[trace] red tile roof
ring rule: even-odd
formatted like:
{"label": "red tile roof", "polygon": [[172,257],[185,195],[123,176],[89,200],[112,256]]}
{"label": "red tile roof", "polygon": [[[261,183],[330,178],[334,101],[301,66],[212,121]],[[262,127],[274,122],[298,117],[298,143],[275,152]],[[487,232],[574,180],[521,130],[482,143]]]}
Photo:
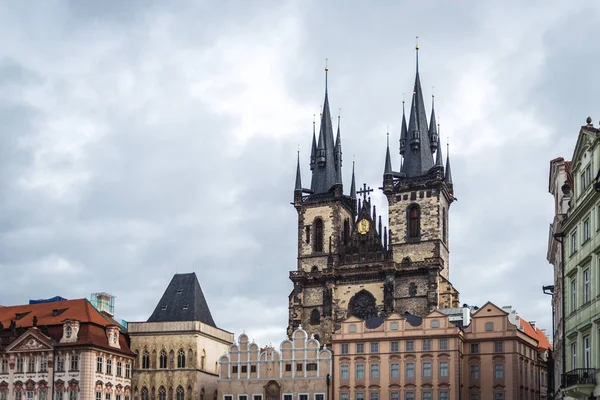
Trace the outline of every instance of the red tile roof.
{"label": "red tile roof", "polygon": [[538,350],[550,350],[552,347],[548,339],[543,331],[536,327],[532,327],[530,323],[521,318],[520,321],[524,332],[533,339],[537,340],[538,344]]}
{"label": "red tile roof", "polygon": [[[15,321],[16,328],[24,331],[34,326],[33,319],[37,316],[37,328],[45,327],[49,336],[55,339],[58,347],[87,346],[94,346],[121,353],[132,355],[129,345],[128,337],[123,334],[119,335],[121,349],[109,346],[105,328],[109,326],[118,326],[119,324],[111,318],[95,309],[86,298],[45,303],[0,307],[0,321],[4,327],[4,334],[0,330],[0,337],[8,334],[11,321]],[[75,320],[80,322],[80,326],[77,341],[69,343],[58,343],[62,337],[62,325],[65,320]],[[0,348],[3,344],[0,340]]]}

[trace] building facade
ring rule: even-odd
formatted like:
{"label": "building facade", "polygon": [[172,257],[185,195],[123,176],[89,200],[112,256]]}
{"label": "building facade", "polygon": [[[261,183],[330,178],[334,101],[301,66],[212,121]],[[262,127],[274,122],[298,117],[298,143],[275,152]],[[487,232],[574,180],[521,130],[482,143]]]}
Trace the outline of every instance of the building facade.
{"label": "building facade", "polygon": [[552,294],[553,335],[552,368],[552,380],[550,390],[554,395],[554,399],[561,399],[563,393],[560,389],[562,375],[565,371],[564,364],[567,360],[564,356],[563,339],[563,314],[565,298],[564,296],[563,253],[564,248],[563,244],[565,239],[562,233],[562,225],[566,218],[571,199],[572,177],[569,172],[571,163],[561,157],[550,161],[549,190],[554,199],[554,217],[549,230],[547,260],[553,267],[553,284],[549,287],[544,287],[545,291]]}
{"label": "building facade", "polygon": [[331,387],[332,383],[332,352],[326,348],[321,348],[321,344],[314,337],[310,337],[306,331],[299,326],[293,333],[291,338],[282,342],[278,351],[271,346],[261,349],[254,342],[250,343],[247,335],[243,334],[239,336],[237,343],[231,345],[227,353],[220,358],[219,363],[220,368],[218,390],[220,400],[329,400],[332,395]]}
{"label": "building facade", "polygon": [[417,66],[409,119],[403,112],[399,148],[401,159],[394,170],[388,141],[385,157],[382,189],[388,201],[388,219],[386,227],[370,198],[371,189],[365,184],[357,190],[354,167],[349,192],[343,191],[341,129],[338,118],[337,134],[334,139],[328,92],[326,87],[318,139],[314,122],[310,163],[312,173],[310,188],[303,188],[299,160],[298,161],[293,205],[297,211],[298,262],[295,270],[289,273],[294,286],[289,298],[288,336],[300,325],[324,343],[329,345],[333,333],[341,327],[340,323],[352,315],[362,319],[408,311],[422,316],[439,307],[453,307],[458,305],[458,293],[449,281],[449,208],[454,199],[453,181],[448,156],[444,165],[433,103],[430,117],[426,113]]}
{"label": "building facade", "polygon": [[87,299],[61,300],[0,308],[0,400],[129,400],[131,396],[131,378],[134,358],[129,346],[129,338],[123,327],[109,316],[97,310]]}
{"label": "building facade", "polygon": [[335,400],[456,400],[460,399],[481,400],[546,399],[546,387],[543,382],[547,372],[544,360],[550,345],[544,334],[519,318],[516,313],[501,309],[488,303],[472,314],[469,308],[459,308],[435,310],[423,318],[410,314],[390,314],[387,318],[377,317],[365,321],[353,316],[344,321],[341,328],[333,337],[335,384]]}
{"label": "building facade", "polygon": [[591,118],[587,118],[587,124],[581,127],[570,166],[571,179],[567,179],[563,192],[570,195],[569,207],[560,227],[560,234],[563,246],[561,250],[564,257],[564,271],[560,271],[561,277],[555,277],[563,282],[561,287],[564,297],[564,334],[561,354],[564,358],[561,363],[564,367],[561,379],[561,393],[563,398],[574,398],[578,399],[599,398],[600,390],[598,383],[600,368],[600,207],[600,195],[597,190],[597,172],[600,166],[600,130],[593,126]]}
{"label": "building facade", "polygon": [[218,328],[213,319],[195,273],[175,275],[147,322],[132,322],[127,325],[131,340],[131,348],[136,355],[135,370],[133,376],[134,398],[142,400],[215,400],[217,395],[218,359],[225,352],[233,341],[233,334]]}

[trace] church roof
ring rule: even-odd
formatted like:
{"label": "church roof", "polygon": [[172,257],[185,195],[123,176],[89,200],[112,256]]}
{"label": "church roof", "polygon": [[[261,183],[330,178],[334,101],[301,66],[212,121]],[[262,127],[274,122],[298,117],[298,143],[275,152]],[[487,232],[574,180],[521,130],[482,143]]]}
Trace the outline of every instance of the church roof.
{"label": "church roof", "polygon": [[185,274],[175,274],[172,279],[152,314],[147,322],[199,321],[216,328],[216,326],[195,273],[187,273]]}

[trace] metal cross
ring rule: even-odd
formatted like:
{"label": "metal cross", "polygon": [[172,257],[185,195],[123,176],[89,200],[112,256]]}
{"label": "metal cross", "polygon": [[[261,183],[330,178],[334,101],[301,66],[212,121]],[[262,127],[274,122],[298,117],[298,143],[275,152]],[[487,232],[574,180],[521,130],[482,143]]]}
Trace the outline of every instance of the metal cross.
{"label": "metal cross", "polygon": [[369,187],[367,187],[366,183],[363,183],[363,189],[360,189],[356,192],[360,195],[363,195],[363,200],[366,200],[367,196],[369,193],[375,191]]}

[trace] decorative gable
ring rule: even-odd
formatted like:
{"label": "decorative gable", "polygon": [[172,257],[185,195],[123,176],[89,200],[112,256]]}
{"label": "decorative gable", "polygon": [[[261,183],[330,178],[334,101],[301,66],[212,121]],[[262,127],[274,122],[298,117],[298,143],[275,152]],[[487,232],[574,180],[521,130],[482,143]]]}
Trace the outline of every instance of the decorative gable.
{"label": "decorative gable", "polygon": [[80,322],[75,320],[64,320],[63,323],[63,335],[59,343],[73,343],[77,341],[80,328]]}
{"label": "decorative gable", "polygon": [[49,338],[40,333],[36,328],[31,328],[24,333],[18,338],[11,343],[6,349],[6,352],[17,352],[44,351],[51,350],[52,346]]}
{"label": "decorative gable", "polygon": [[106,333],[109,346],[117,348],[120,348],[119,337],[120,332],[118,327],[116,326],[108,326],[106,329]]}

